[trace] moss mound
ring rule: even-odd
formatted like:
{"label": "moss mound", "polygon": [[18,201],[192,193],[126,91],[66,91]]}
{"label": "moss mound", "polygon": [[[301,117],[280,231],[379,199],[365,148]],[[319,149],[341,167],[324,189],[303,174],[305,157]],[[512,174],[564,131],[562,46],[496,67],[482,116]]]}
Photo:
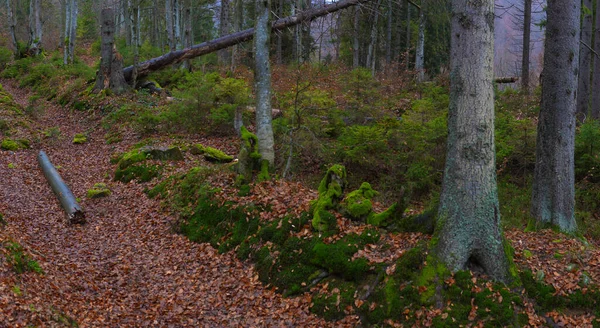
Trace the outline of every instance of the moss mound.
{"label": "moss mound", "polygon": [[191,153],[197,155],[204,155],[205,159],[211,162],[220,163],[228,163],[233,161],[233,156],[228,155],[221,151],[215,148],[204,146],[200,144],[196,144],[191,147]]}
{"label": "moss mound", "polygon": [[83,144],[87,142],[88,140],[87,136],[85,134],[79,133],[80,134],[75,134],[73,141],[73,144]]}
{"label": "moss mound", "polygon": [[96,183],[93,187],[93,188],[87,191],[87,197],[92,199],[106,197],[110,195],[111,193],[110,189],[109,189],[105,183]]}
{"label": "moss mound", "polygon": [[15,151],[23,149],[27,149],[31,146],[30,145],[29,141],[24,139],[14,140],[6,138],[7,139],[3,139],[0,145],[0,149],[8,151]]}

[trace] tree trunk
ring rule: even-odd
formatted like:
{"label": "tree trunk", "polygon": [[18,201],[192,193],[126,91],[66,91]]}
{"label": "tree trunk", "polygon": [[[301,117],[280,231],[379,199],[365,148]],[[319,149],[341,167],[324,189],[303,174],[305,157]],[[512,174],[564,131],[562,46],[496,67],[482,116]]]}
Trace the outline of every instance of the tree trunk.
{"label": "tree trunk", "polygon": [[371,27],[370,40],[367,51],[367,59],[366,66],[371,69],[373,76],[374,74],[376,60],[375,57],[375,49],[377,42],[377,28],[379,15],[379,11],[381,0],[378,0],[374,7],[373,12],[373,17],[371,21]]}
{"label": "tree trunk", "polygon": [[542,97],[537,130],[536,159],[533,185],[532,214],[538,223],[554,225],[564,232],[572,233],[577,229],[574,214],[574,159],[575,113],[577,94],[577,75],[579,52],[580,0],[549,0],[547,8],[547,21],[542,80]]}
{"label": "tree trunk", "polygon": [[359,7],[354,8],[354,14],[353,29],[354,27],[353,36],[353,67],[354,69],[358,68],[360,64],[359,48],[360,42],[359,43],[360,21],[360,14]]}
{"label": "tree trunk", "polygon": [[71,191],[60,176],[44,151],[40,151],[38,158],[38,163],[46,178],[50,186],[60,203],[67,216],[69,223],[85,223],[85,214],[77,202]]}
{"label": "tree trunk", "polygon": [[176,51],[176,45],[174,32],[173,15],[173,0],[165,0],[165,23],[167,39],[168,46],[171,52]]}
{"label": "tree trunk", "polygon": [[[229,0],[221,0],[220,16],[219,27],[219,36],[222,37],[227,35],[231,33],[230,28],[230,9]],[[230,53],[229,49],[225,48],[218,52],[219,63],[222,65],[227,65],[230,60]]]}
{"label": "tree trunk", "polygon": [[[232,0],[235,2],[233,25],[234,23],[234,33],[240,32],[242,30],[243,20],[243,0]],[[232,48],[231,61],[231,70],[233,71],[237,65],[239,60],[239,45],[235,44]]]}
{"label": "tree trunk", "polygon": [[69,63],[70,55],[69,51],[70,51],[69,43],[71,27],[71,19],[72,1],[74,0],[65,0],[65,24],[64,29],[63,60],[63,64],[66,65]]}
{"label": "tree trunk", "polygon": [[[279,65],[283,64],[283,32],[279,30],[276,34],[276,63]],[[277,18],[279,18],[283,16],[283,10],[284,0],[278,0],[278,4],[276,14],[277,14]]]}
{"label": "tree trunk", "polygon": [[125,39],[127,47],[132,45],[132,30],[133,26],[131,8],[131,0],[121,0],[123,20],[123,29],[125,32]]}
{"label": "tree trunk", "polygon": [[15,53],[15,57],[16,59],[20,56],[20,51],[16,35],[16,18],[11,6],[11,0],[6,0],[7,16],[7,20],[9,25],[9,29]]}
{"label": "tree trunk", "polygon": [[386,37],[386,50],[385,48],[386,53],[385,56],[386,60],[386,64],[387,66],[391,65],[392,55],[392,36],[393,10],[392,12],[393,6],[393,0],[388,0],[387,16]]}
{"label": "tree trunk", "polygon": [[[591,112],[592,118],[596,120],[600,119],[600,58],[597,54],[593,58],[594,66],[592,82],[592,90],[595,90],[592,93]],[[595,33],[594,40],[594,49],[595,53],[600,55],[600,1],[596,1]]]}
{"label": "tree trunk", "polygon": [[121,93],[128,88],[123,75],[122,62],[122,58],[116,51],[114,44],[115,22],[114,10],[111,7],[102,9],[101,16],[102,25],[101,28],[101,59],[100,68],[97,73],[95,86],[94,87],[94,92],[98,92],[102,90],[110,88],[114,92],[118,94]]}
{"label": "tree trunk", "polygon": [[417,72],[417,81],[420,83],[425,80],[424,58],[425,36],[425,28],[426,20],[424,11],[425,1],[422,1],[421,7],[419,9],[419,22],[418,37],[416,49],[415,64],[415,69]]}
{"label": "tree trunk", "polygon": [[139,2],[137,3],[129,3],[130,16],[131,28],[131,45],[133,48],[133,66],[134,68],[132,76],[132,84],[134,87],[137,83],[137,66],[139,63],[139,50],[140,46],[139,35],[139,24],[140,26],[139,17]]}
{"label": "tree trunk", "polygon": [[470,265],[478,265],[494,279],[506,282],[511,280],[510,265],[503,243],[497,191],[495,158],[494,129],[493,48],[494,36],[493,32],[494,0],[488,0],[476,2],[469,0],[452,0],[451,32],[452,37],[450,59],[451,73],[450,108],[449,106],[447,157],[435,235],[439,238],[433,249],[440,260],[444,262],[451,271],[464,270]]}
{"label": "tree trunk", "polygon": [[583,122],[589,115],[590,85],[590,80],[591,52],[589,48],[592,44],[593,14],[592,0],[583,0],[582,4],[587,9],[582,12],[586,15],[582,17],[580,50],[579,63],[579,71],[577,95],[576,114],[576,118],[579,123]]}
{"label": "tree trunk", "polygon": [[406,22],[406,38],[405,36],[406,44],[405,54],[406,66],[406,70],[410,70],[410,59],[411,37],[411,7],[410,3],[407,3]]}
{"label": "tree trunk", "polygon": [[524,0],[524,14],[523,31],[523,35],[521,75],[521,87],[523,91],[527,94],[529,94],[529,75],[530,53],[531,22],[532,18],[531,8],[532,4],[532,0]]}
{"label": "tree trunk", "polygon": [[256,133],[258,140],[258,148],[262,159],[268,161],[271,167],[274,163],[274,139],[272,127],[271,86],[271,74],[269,58],[269,52],[271,28],[270,19],[270,0],[256,0],[256,36],[254,40],[255,64],[256,112]]}
{"label": "tree trunk", "polygon": [[75,62],[74,61],[74,56],[75,50],[74,50],[77,32],[77,27],[78,7],[77,0],[71,0],[71,6],[70,15],[71,13],[70,23],[68,45],[68,56],[67,60],[71,63]]}
{"label": "tree trunk", "polygon": [[[187,49],[171,52],[156,58],[151,59],[141,63],[138,67],[138,78],[145,76],[151,72],[188,59],[203,55],[253,39],[254,28],[250,28],[245,30],[193,46]],[[302,23],[300,22],[309,21],[319,17],[324,16],[336,11],[370,1],[371,0],[343,0],[317,8],[313,8],[304,12],[299,13],[296,15],[280,19],[274,22],[271,27],[272,30],[281,30]],[[130,81],[133,67],[129,66],[122,70],[127,81]]]}
{"label": "tree trunk", "polygon": [[35,56],[39,55],[42,51],[41,47],[42,41],[42,24],[40,15],[41,7],[41,0],[30,0],[30,7],[29,18],[30,20],[29,25],[30,37],[28,51],[30,55]]}
{"label": "tree trunk", "polygon": [[[184,8],[184,13],[183,17],[184,21],[184,47],[188,48],[193,45],[193,41],[192,18],[192,10],[191,3],[187,2]],[[189,59],[183,62],[183,68],[189,70],[191,69],[191,63]]]}

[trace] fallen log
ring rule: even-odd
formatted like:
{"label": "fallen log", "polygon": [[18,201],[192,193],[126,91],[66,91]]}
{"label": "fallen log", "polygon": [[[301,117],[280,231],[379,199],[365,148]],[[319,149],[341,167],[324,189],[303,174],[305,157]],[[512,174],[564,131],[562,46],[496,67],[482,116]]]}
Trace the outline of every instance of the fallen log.
{"label": "fallen log", "polygon": [[[137,78],[143,77],[154,71],[179,63],[185,60],[193,58],[220,50],[252,39],[254,35],[254,28],[250,28],[245,30],[234,33],[181,50],[173,51],[161,56],[142,62],[137,65]],[[342,0],[335,3],[329,4],[323,6],[302,11],[295,15],[279,19],[272,23],[272,30],[277,31],[305,22],[310,21],[333,12],[370,1],[371,0]],[[133,71],[134,66],[129,66],[122,70],[126,81],[130,83],[132,79]]]}
{"label": "fallen log", "polygon": [[70,223],[74,224],[77,223],[85,223],[85,214],[68,187],[62,179],[44,151],[40,151],[38,155],[38,163],[46,178],[51,188],[60,202],[65,212]]}

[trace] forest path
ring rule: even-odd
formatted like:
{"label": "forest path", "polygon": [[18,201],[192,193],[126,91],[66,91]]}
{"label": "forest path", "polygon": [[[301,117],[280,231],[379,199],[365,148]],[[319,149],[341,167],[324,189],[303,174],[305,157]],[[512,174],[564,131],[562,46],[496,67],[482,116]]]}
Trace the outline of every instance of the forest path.
{"label": "forest path", "polygon": [[[35,124],[42,131],[53,127],[61,129],[61,138],[45,138],[29,150],[13,152],[0,151],[0,210],[8,223],[4,228],[0,227],[0,241],[14,240],[25,247],[40,264],[45,275],[29,272],[18,275],[11,270],[5,261],[0,261],[0,326],[20,327],[28,325],[45,326],[68,326],[70,317],[82,327],[238,327],[296,327],[355,326],[357,318],[349,317],[332,325],[309,313],[310,297],[285,298],[261,284],[250,263],[239,262],[232,253],[219,255],[210,245],[191,242],[184,237],[170,232],[173,218],[160,209],[160,201],[148,199],[143,192],[144,186],[136,183],[123,184],[112,181],[114,166],[110,164],[110,154],[127,149],[134,141],[127,140],[116,145],[107,145],[103,137],[105,132],[93,114],[74,111],[48,103]],[[38,167],[36,155],[43,148],[85,210],[88,223],[84,225],[69,225],[59,204]],[[2,80],[3,87],[20,103],[27,106],[29,92],[18,88],[15,80]],[[113,192],[109,197],[97,199],[86,199],[85,192],[98,182],[107,183]],[[75,146],[72,142],[75,133],[88,133],[88,143]]]}

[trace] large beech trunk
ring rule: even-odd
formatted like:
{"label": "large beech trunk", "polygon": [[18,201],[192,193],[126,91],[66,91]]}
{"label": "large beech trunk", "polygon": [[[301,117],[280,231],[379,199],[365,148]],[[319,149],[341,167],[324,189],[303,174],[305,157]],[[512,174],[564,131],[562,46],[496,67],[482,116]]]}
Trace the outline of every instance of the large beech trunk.
{"label": "large beech trunk", "polygon": [[451,271],[464,270],[472,265],[481,267],[485,272],[494,279],[507,282],[513,279],[509,269],[511,264],[505,250],[500,221],[496,176],[494,137],[493,47],[494,36],[493,32],[494,0],[474,2],[469,0],[453,0],[451,29],[452,33],[450,61],[451,71],[447,153],[442,190],[435,234],[438,238],[434,248],[435,254]]}
{"label": "large beech trunk", "polygon": [[74,196],[68,187],[62,179],[52,164],[44,151],[40,151],[38,158],[38,163],[46,178],[51,188],[55,194],[65,212],[70,223],[85,223],[85,215],[82,209],[77,202]]}
{"label": "large beech trunk", "polygon": [[[137,77],[140,78],[145,76],[152,72],[186,60],[210,53],[250,40],[254,37],[254,28],[250,28],[209,41],[181,50],[172,51],[164,55],[146,61],[139,64],[137,68]],[[294,26],[303,22],[307,22],[319,17],[324,16],[333,12],[353,6],[370,1],[371,0],[342,0],[337,2],[319,7],[310,9],[300,12],[295,15],[280,19],[272,23],[272,30],[282,30],[288,27]],[[128,66],[123,71],[126,81],[132,81],[133,66]]]}

